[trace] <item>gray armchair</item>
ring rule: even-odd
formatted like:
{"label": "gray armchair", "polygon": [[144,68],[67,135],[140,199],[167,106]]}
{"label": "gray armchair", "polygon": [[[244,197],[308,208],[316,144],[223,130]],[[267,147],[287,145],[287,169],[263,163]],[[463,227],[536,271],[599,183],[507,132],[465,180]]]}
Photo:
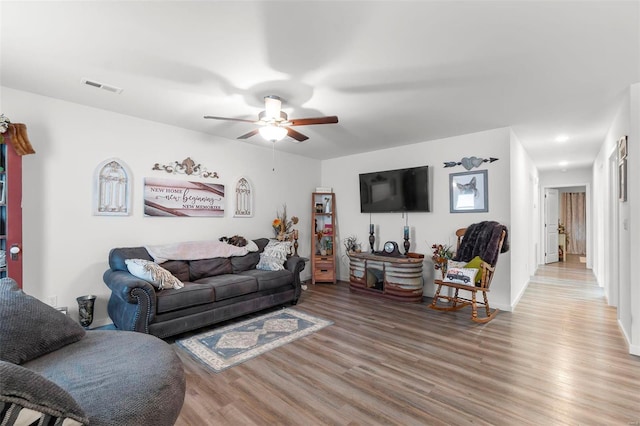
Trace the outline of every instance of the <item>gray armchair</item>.
{"label": "gray armchair", "polygon": [[134,332],[99,330],[86,331],[65,315],[21,291],[12,279],[0,279],[0,425],[24,424],[107,425],[173,425],[179,415],[185,396],[185,381],[182,363],[170,345],[154,336]]}

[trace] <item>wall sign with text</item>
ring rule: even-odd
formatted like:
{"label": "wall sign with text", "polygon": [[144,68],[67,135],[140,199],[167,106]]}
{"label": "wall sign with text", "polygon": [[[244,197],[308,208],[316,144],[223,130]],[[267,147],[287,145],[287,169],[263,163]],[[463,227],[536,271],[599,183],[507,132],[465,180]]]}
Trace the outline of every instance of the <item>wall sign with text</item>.
{"label": "wall sign with text", "polygon": [[165,216],[174,217],[178,216],[197,217],[224,217],[225,197],[224,185],[208,183],[156,178],[144,178],[144,216]]}

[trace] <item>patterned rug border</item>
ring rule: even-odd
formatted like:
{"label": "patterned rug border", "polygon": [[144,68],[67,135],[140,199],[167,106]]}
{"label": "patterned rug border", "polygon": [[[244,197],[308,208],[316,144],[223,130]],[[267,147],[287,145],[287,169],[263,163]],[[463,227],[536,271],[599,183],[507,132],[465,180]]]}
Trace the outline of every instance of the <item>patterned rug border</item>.
{"label": "patterned rug border", "polygon": [[[254,358],[271,350],[304,337],[333,324],[333,322],[292,308],[285,308],[254,317],[222,327],[203,332],[188,338],[175,341],[176,345],[187,353],[193,358],[216,373],[220,372]],[[224,358],[213,352],[200,341],[212,336],[224,334],[230,331],[244,327],[253,323],[259,323],[271,318],[286,314],[314,323],[305,329],[294,332],[262,345],[251,348],[229,358]]]}

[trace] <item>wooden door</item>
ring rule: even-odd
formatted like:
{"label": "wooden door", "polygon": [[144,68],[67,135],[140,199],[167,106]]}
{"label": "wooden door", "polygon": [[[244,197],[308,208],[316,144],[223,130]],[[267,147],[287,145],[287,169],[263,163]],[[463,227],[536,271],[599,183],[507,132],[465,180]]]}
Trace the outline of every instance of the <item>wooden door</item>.
{"label": "wooden door", "polygon": [[559,262],[558,247],[559,247],[558,242],[558,189],[545,189],[545,263]]}

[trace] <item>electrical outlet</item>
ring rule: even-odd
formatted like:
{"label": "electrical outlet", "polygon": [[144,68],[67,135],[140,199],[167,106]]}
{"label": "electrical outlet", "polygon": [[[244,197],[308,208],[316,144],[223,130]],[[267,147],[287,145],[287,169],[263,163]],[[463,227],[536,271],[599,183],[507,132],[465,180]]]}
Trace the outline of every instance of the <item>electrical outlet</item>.
{"label": "electrical outlet", "polygon": [[45,299],[45,303],[53,307],[56,307],[57,305],[57,296],[50,296]]}

